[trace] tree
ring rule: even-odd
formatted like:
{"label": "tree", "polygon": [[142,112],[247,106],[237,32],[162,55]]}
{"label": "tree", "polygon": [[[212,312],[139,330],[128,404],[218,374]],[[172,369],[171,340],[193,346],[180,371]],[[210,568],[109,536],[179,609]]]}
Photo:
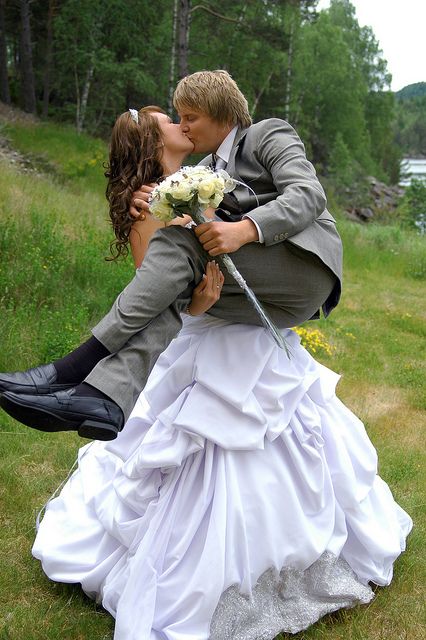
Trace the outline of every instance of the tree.
{"label": "tree", "polygon": [[400,149],[395,145],[394,134],[395,102],[394,94],[390,91],[370,91],[367,97],[365,110],[370,142],[371,155],[375,162],[377,167],[377,176],[381,179],[390,179],[391,183],[396,184],[399,180],[399,171],[402,154]]}
{"label": "tree", "polygon": [[173,112],[173,95],[176,77],[176,64],[177,42],[178,21],[179,13],[179,0],[173,0],[173,15],[172,24],[171,47],[170,64],[169,77],[168,96],[167,111],[171,116]]}
{"label": "tree", "polygon": [[59,111],[62,118],[74,121],[78,130],[84,129],[91,132],[109,132],[112,124],[119,112],[130,106],[136,107],[157,102],[164,106],[168,85],[171,16],[163,8],[170,5],[170,0],[158,0],[156,7],[159,11],[153,11],[149,0],[140,0],[136,11],[134,6],[121,0],[109,0],[107,6],[103,0],[87,0],[84,4],[77,0],[62,0],[60,10],[54,20],[54,53],[55,75],[53,86],[52,112]]}
{"label": "tree", "polygon": [[191,12],[191,0],[179,0],[178,23],[178,31],[177,52],[178,62],[177,66],[178,72],[178,80],[189,74],[188,73],[188,52],[189,36]]}
{"label": "tree", "polygon": [[361,74],[340,28],[333,23],[328,13],[322,11],[317,20],[303,26],[301,36],[304,45],[296,52],[294,64],[295,76],[292,109],[298,129],[307,142],[314,161],[326,168],[330,158],[330,152],[338,131],[354,158],[361,160],[366,142],[366,126],[364,112],[364,102],[367,94],[367,90]]}
{"label": "tree", "polygon": [[20,58],[21,80],[21,89],[23,98],[24,108],[27,112],[36,113],[35,81],[34,76],[32,52],[31,30],[30,19],[30,0],[19,0],[19,5],[21,22],[20,41]]}
{"label": "tree", "polygon": [[396,116],[394,124],[394,137],[403,154],[407,156],[426,156],[426,120],[425,116],[426,110],[426,95],[419,94],[410,98],[398,99],[396,106]]}
{"label": "tree", "polygon": [[5,9],[5,0],[0,0],[0,100],[8,104],[10,103],[10,94],[8,76],[8,64],[7,53],[6,32]]}
{"label": "tree", "polygon": [[57,9],[57,0],[49,0],[46,27],[46,43],[45,64],[43,76],[43,104],[42,113],[43,117],[47,118],[48,112],[51,87],[51,80],[53,60],[53,25],[54,19]]}
{"label": "tree", "polygon": [[[202,68],[220,68],[228,70],[237,81],[247,98],[252,115],[258,117],[262,112],[263,99],[268,95],[274,75],[279,75],[282,71],[285,54],[283,52],[283,32],[280,14],[284,11],[283,7],[289,5],[289,1],[263,0],[259,2],[244,0],[235,2],[231,5],[223,0],[214,3],[214,10],[204,10],[194,7],[190,40],[190,67],[194,70]],[[208,39],[202,36],[205,32],[210,34]]]}
{"label": "tree", "polygon": [[[189,55],[190,49],[189,45],[190,37],[190,28],[193,16],[196,12],[210,17],[214,22],[216,32],[221,30],[220,21],[231,23],[238,23],[238,19],[230,15],[226,15],[225,12],[221,12],[220,8],[216,3],[213,8],[206,3],[202,3],[192,6],[191,0],[178,0],[178,7],[177,24],[178,22],[177,55],[178,80],[189,74]],[[198,47],[203,37],[203,33],[197,30],[197,35],[196,46]]]}
{"label": "tree", "polygon": [[390,88],[391,76],[387,70],[387,63],[371,28],[367,26],[360,27],[355,15],[355,9],[350,0],[332,0],[328,13],[333,24],[340,28],[343,37],[354,58],[354,62],[359,70],[366,84],[368,91],[379,91]]}

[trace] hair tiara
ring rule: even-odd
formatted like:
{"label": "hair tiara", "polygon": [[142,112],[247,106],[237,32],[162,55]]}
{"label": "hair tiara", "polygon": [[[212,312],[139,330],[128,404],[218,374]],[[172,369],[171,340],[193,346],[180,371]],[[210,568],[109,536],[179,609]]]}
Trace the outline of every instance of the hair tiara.
{"label": "hair tiara", "polygon": [[138,111],[135,109],[130,108],[129,111],[131,116],[133,120],[136,124],[139,124]]}

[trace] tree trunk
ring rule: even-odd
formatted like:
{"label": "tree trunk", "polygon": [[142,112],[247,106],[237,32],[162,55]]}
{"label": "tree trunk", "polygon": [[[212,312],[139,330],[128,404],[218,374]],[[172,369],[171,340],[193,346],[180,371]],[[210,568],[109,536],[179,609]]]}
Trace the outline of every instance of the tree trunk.
{"label": "tree trunk", "polygon": [[168,97],[167,112],[171,117],[173,110],[173,94],[175,85],[176,65],[176,46],[177,36],[178,14],[178,0],[174,0],[173,11],[172,36],[172,42],[170,64],[169,82],[168,93]]}
{"label": "tree trunk", "polygon": [[179,0],[179,10],[178,33],[178,80],[189,74],[188,67],[188,50],[189,38],[190,18],[191,0]]}
{"label": "tree trunk", "polygon": [[78,131],[80,124],[80,93],[79,80],[77,67],[75,63],[74,64],[74,76],[76,95],[76,127]]}
{"label": "tree trunk", "polygon": [[0,100],[10,105],[10,95],[8,77],[8,68],[7,51],[5,27],[5,0],[0,0]]}
{"label": "tree trunk", "polygon": [[86,74],[86,78],[81,96],[81,100],[79,103],[79,92],[77,98],[77,132],[80,133],[83,131],[86,113],[89,94],[94,72],[94,62],[95,54],[93,53],[90,60],[89,67]]}
{"label": "tree trunk", "polygon": [[23,96],[25,112],[36,113],[36,109],[35,86],[32,53],[30,18],[30,0],[20,0],[21,33],[20,36],[20,56],[21,78],[21,88]]}
{"label": "tree trunk", "polygon": [[49,4],[47,20],[47,32],[46,53],[45,66],[43,80],[43,101],[42,116],[47,119],[49,106],[50,90],[50,84],[52,67],[53,57],[53,20],[57,6],[57,0],[49,0]]}
{"label": "tree trunk", "polygon": [[106,97],[104,97],[103,101],[98,114],[95,120],[93,128],[91,131],[91,134],[94,135],[98,129],[103,119],[105,111],[106,99]]}
{"label": "tree trunk", "polygon": [[263,94],[267,88],[268,88],[273,75],[273,71],[271,71],[266,80],[263,86],[259,91],[255,97],[253,105],[250,114],[253,119],[254,119],[257,108],[260,100]]}

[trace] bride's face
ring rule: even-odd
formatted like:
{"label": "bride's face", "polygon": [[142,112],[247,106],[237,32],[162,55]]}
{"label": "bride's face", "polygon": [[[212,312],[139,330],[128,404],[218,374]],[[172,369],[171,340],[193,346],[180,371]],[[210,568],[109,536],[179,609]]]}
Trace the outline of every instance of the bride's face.
{"label": "bride's face", "polygon": [[160,127],[165,150],[171,153],[176,153],[188,155],[193,152],[194,145],[182,131],[179,125],[174,123],[168,115],[162,113],[152,112],[151,115],[157,119]]}

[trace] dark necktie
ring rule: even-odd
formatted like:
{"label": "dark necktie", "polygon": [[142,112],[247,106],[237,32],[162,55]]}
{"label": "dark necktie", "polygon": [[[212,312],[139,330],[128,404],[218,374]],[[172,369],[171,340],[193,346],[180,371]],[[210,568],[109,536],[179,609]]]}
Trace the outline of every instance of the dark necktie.
{"label": "dark necktie", "polygon": [[[233,222],[241,220],[243,212],[234,194],[232,192],[224,194],[223,199],[216,211],[216,215],[221,219],[228,222]],[[213,152],[212,157],[211,167],[213,170],[226,169],[227,163],[221,158],[214,153]]]}

